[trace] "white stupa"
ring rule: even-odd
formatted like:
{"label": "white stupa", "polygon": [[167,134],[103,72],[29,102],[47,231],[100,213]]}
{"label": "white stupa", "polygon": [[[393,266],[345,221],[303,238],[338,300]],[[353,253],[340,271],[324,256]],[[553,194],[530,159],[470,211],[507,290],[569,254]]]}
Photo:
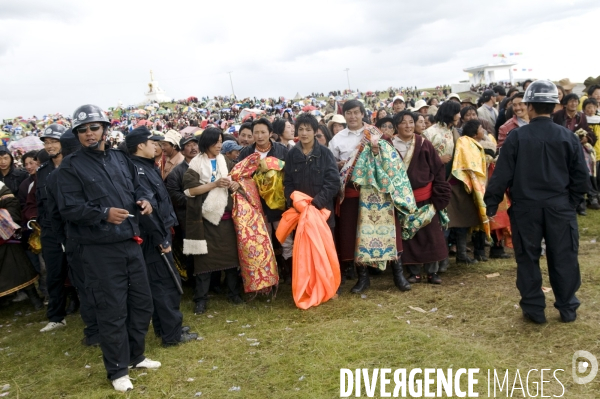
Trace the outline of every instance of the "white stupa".
{"label": "white stupa", "polygon": [[150,82],[148,83],[149,91],[145,94],[146,102],[160,102],[158,103],[166,102],[170,102],[173,100],[166,95],[165,91],[158,86],[158,82],[154,80],[153,76],[153,72],[154,71],[150,70]]}

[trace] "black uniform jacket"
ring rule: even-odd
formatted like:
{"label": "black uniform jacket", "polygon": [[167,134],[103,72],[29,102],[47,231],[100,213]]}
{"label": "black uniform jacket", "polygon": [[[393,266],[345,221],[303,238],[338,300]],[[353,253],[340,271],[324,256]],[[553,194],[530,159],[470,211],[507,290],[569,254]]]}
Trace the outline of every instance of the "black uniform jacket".
{"label": "black uniform jacket", "polygon": [[299,191],[313,197],[312,204],[318,209],[326,208],[332,212],[328,220],[328,224],[332,227],[334,226],[334,199],[340,188],[340,181],[339,174],[335,159],[331,151],[327,148],[315,141],[312,152],[306,157],[302,151],[302,145],[298,144],[289,151],[285,161],[284,192],[286,200],[288,206],[293,206],[290,197],[293,191]]}
{"label": "black uniform jacket", "polygon": [[154,160],[136,156],[131,156],[131,160],[135,166],[141,186],[153,192],[153,212],[149,215],[140,216],[140,220],[141,236],[144,240],[148,240],[150,245],[155,248],[161,245],[166,248],[171,245],[168,232],[170,228],[177,224],[177,219],[170,198],[159,171],[154,162]]}
{"label": "black uniform jacket", "polygon": [[[123,241],[140,235],[138,221],[140,209],[135,202],[145,200],[153,203],[153,194],[140,184],[137,172],[133,164],[122,151],[110,149],[102,151],[83,148],[68,156],[63,160],[59,169],[58,182],[56,189],[56,199],[61,216],[67,221],[67,237],[81,244],[105,244]],[[111,207],[125,209],[135,217],[128,218],[119,225],[107,222],[108,212]]]}
{"label": "black uniform jacket", "polygon": [[52,213],[49,211],[47,197],[47,192],[46,188],[48,184],[48,176],[56,169],[51,159],[41,165],[36,172],[36,191],[35,195],[36,199],[38,212],[37,217],[37,221],[42,228],[42,233],[47,234],[51,233],[51,217]]}
{"label": "black uniform jacket", "polygon": [[538,117],[531,120],[529,124],[513,130],[504,143],[493,174],[486,190],[484,199],[487,206],[487,213],[490,217],[495,214],[507,188],[512,202],[511,206],[544,208],[549,207],[571,207],[575,209],[587,191],[589,182],[589,174],[584,161],[583,150],[579,140],[571,131],[562,126],[555,124],[549,117]]}

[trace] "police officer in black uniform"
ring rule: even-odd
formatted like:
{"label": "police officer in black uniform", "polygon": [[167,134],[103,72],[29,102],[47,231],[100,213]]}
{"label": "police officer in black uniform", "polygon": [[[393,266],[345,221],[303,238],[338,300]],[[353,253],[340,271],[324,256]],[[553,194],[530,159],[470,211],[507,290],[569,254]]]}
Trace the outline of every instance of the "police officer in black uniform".
{"label": "police officer in black uniform", "polygon": [[[177,224],[177,219],[168,193],[154,160],[156,144],[152,140],[152,134],[144,125],[131,131],[125,138],[126,148],[137,171],[138,177],[141,185],[154,193],[154,198],[152,202],[154,213],[140,218],[141,236],[143,240],[142,247],[147,268],[154,308],[152,322],[155,333],[162,339],[163,346],[171,346],[197,339],[198,335],[189,331],[189,327],[182,328],[183,315],[180,311],[181,295],[178,291],[177,286],[181,287],[181,280],[178,272],[174,267],[174,261],[171,249],[172,241],[171,228]],[[164,261],[166,255],[169,265]],[[166,268],[171,268],[172,273]],[[178,280],[178,286],[174,279]]]}
{"label": "police officer in black uniform", "polygon": [[85,278],[85,287],[87,295],[93,302],[97,318],[104,364],[113,386],[117,391],[125,391],[134,388],[128,376],[128,366],[156,369],[160,367],[161,363],[144,357],[145,339],[153,309],[146,269],[140,244],[139,218],[152,212],[152,193],[140,186],[136,169],[127,156],[121,151],[105,148],[109,122],[102,109],[94,105],[84,105],[75,110],[73,117],[73,129],[82,145],[81,149],[65,158],[59,171],[56,198],[61,215],[67,222],[67,237],[77,242]]}
{"label": "police officer in black uniform", "polygon": [[558,90],[551,81],[539,80],[530,84],[524,95],[523,102],[527,104],[530,123],[511,131],[502,147],[496,168],[486,190],[485,197],[487,215],[493,218],[507,188],[512,202],[509,210],[517,267],[517,286],[521,295],[520,304],[525,318],[535,323],[545,323],[545,296],[542,290],[542,279],[539,263],[542,239],[545,239],[549,277],[555,298],[554,306],[558,309],[562,322],[573,322],[576,318],[576,311],[580,304],[575,295],[581,283],[578,255],[579,236],[575,209],[587,191],[589,179],[579,139],[569,130],[552,122],[550,116],[558,99]]}
{"label": "police officer in black uniform", "polygon": [[[81,304],[80,313],[85,326],[83,331],[84,335],[82,343],[87,346],[99,346],[100,341],[95,311],[92,305],[92,301],[87,298],[85,288],[84,275],[81,263],[77,249],[77,243],[72,239],[68,239],[66,235],[66,224],[60,215],[56,198],[56,188],[58,184],[58,176],[60,173],[60,166],[48,175],[46,187],[47,205],[48,214],[51,220],[52,232],[63,245],[65,249],[65,253],[68,265],[68,275],[71,282],[75,287]],[[61,152],[64,158],[81,148],[81,144],[76,136],[73,134],[71,129],[67,129],[60,137]]]}
{"label": "police officer in black uniform", "polygon": [[52,230],[51,218],[52,214],[49,210],[46,189],[48,177],[61,163],[63,159],[60,138],[67,128],[59,124],[51,124],[41,133],[40,138],[44,143],[44,147],[50,159],[40,166],[36,174],[36,189],[35,193],[38,211],[37,221],[41,227],[41,233],[42,253],[47,272],[47,287],[49,300],[47,312],[49,323],[39,331],[46,332],[65,326],[66,307],[67,295],[65,288],[65,282],[68,270],[67,262],[63,248],[63,244]]}

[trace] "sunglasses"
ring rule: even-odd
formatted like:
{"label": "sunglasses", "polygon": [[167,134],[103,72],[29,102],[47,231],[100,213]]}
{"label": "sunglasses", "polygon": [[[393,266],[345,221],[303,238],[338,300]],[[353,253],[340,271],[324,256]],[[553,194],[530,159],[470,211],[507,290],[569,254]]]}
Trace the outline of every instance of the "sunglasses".
{"label": "sunglasses", "polygon": [[89,125],[78,127],[76,130],[78,134],[86,133],[88,130],[88,129],[93,132],[95,132],[102,128],[102,125],[100,124],[91,124],[93,125]]}

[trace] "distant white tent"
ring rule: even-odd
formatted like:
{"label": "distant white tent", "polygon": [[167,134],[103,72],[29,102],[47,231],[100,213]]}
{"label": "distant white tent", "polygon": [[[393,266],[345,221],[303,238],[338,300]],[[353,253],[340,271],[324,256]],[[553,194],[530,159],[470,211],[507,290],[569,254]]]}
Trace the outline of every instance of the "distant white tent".
{"label": "distant white tent", "polygon": [[296,100],[300,100],[304,97],[300,96],[299,92],[298,91],[297,93],[293,99]]}

